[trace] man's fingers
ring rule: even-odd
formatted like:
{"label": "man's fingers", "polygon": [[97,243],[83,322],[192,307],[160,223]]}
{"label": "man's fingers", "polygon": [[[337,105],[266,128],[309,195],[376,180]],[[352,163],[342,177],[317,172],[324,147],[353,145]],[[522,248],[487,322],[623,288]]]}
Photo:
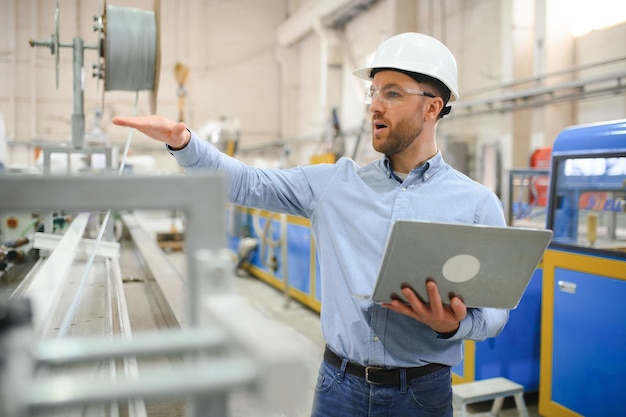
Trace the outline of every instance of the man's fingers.
{"label": "man's fingers", "polygon": [[112,122],[113,124],[121,126],[126,126],[128,125],[127,120],[128,119],[116,116],[114,118],[113,116]]}
{"label": "man's fingers", "polygon": [[138,129],[144,127],[149,126],[150,120],[144,117],[137,116],[133,116],[123,117],[116,116],[112,118],[112,123],[116,125],[133,128]]}
{"label": "man's fingers", "polygon": [[112,123],[120,126],[133,127],[133,128],[148,127],[155,124],[154,117],[148,116],[126,116],[128,117],[113,116]]}
{"label": "man's fingers", "polygon": [[450,302],[450,308],[451,308],[453,312],[455,317],[460,321],[464,319],[466,317],[467,313],[467,308],[463,302],[462,300],[457,297],[452,297],[451,301]]}
{"label": "man's fingers", "polygon": [[406,287],[401,289],[401,291],[408,303],[412,306],[415,311],[415,309],[419,310],[423,305],[423,301],[420,298],[413,290],[413,289],[409,287]]}
{"label": "man's fingers", "polygon": [[402,294],[408,302],[408,305],[401,300],[394,297],[390,303],[383,304],[383,306],[392,310],[410,317],[423,323],[429,326],[434,330],[440,333],[448,333],[453,331],[459,327],[459,323],[467,316],[467,309],[462,300],[458,297],[452,297],[449,305],[443,305],[436,283],[431,280],[426,283],[426,287],[428,300],[422,300],[410,287],[406,286],[401,289]]}
{"label": "man's fingers", "polygon": [[440,296],[438,288],[435,282],[431,280],[430,280],[426,282],[426,286],[429,299],[429,302],[431,306],[441,306],[442,302],[441,296]]}

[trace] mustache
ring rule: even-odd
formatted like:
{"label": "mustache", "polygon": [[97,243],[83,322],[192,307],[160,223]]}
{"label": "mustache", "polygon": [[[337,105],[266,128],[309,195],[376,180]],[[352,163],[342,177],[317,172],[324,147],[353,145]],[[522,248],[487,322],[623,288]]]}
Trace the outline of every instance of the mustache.
{"label": "mustache", "polygon": [[372,125],[375,126],[381,126],[379,125],[389,126],[389,123],[384,118],[378,117],[372,117]]}

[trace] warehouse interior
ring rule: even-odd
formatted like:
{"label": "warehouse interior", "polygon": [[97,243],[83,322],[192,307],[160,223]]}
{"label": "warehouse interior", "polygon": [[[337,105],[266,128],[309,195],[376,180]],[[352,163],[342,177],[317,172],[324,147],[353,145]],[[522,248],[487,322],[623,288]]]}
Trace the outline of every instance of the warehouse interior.
{"label": "warehouse interior", "polygon": [[308,218],[227,203],[222,178],[211,173],[189,174],[162,144],[136,130],[112,124],[113,117],[156,114],[180,123],[223,152],[253,167],[281,170],[350,158],[362,167],[382,157],[372,146],[372,117],[364,96],[371,83],[352,74],[370,63],[380,43],[401,32],[419,32],[440,40],[454,55],[458,69],[459,98],[437,126],[437,145],[448,164],[494,192],[501,202],[508,226],[553,230],[553,238],[502,334],[482,342],[464,341],[463,361],[453,368],[453,387],[502,378],[515,388],[490,387],[465,408],[460,387],[455,393],[454,416],[478,415],[566,417],[619,415],[626,384],[626,333],[619,313],[626,286],[626,4],[618,0],[115,0],[0,0],[0,161],[0,415],[8,417],[45,416],[308,416],[325,345],[319,315],[321,309],[319,264]]}

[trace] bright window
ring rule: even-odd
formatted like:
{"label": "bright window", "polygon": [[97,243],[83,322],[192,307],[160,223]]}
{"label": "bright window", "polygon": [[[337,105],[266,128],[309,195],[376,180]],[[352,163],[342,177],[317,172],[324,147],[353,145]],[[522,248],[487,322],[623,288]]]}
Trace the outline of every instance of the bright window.
{"label": "bright window", "polygon": [[572,36],[577,37],[588,33],[592,31],[606,28],[626,21],[626,1],[622,0],[555,0],[558,5],[559,13],[562,13],[562,17],[569,21]]}

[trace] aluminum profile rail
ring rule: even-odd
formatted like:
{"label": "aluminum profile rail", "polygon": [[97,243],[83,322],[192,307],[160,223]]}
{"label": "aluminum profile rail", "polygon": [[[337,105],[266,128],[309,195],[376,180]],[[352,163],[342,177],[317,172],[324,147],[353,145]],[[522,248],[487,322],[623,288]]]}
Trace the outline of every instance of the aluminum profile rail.
{"label": "aluminum profile rail", "polygon": [[[0,367],[0,416],[21,417],[61,407],[78,406],[127,400],[133,401],[154,398],[188,398],[187,415],[192,417],[227,416],[228,412],[226,399],[233,388],[252,388],[270,407],[291,408],[302,396],[301,382],[307,371],[302,361],[299,346],[292,342],[296,333],[259,314],[241,298],[230,292],[235,264],[226,249],[224,184],[221,176],[209,172],[181,176],[117,177],[53,177],[7,176],[0,183],[0,210],[30,209],[80,211],[150,209],[179,209],[185,214],[187,265],[186,296],[188,317],[185,327],[175,334],[165,331],[148,334],[122,334],[121,338],[109,340],[84,338],[37,341],[25,325],[6,328],[0,334],[0,363],[10,364],[6,368]],[[161,354],[173,351],[184,356],[183,364],[177,369],[158,367],[137,374],[131,365],[121,378],[95,378],[91,376],[35,377],[34,369],[39,365],[51,367],[106,360],[112,361]],[[114,287],[109,296],[119,298],[119,309],[123,309],[124,301]],[[115,270],[109,280],[120,280],[119,271]]]}
{"label": "aluminum profile rail", "polygon": [[[224,215],[224,200],[225,190],[223,177],[215,173],[206,173],[166,176],[130,176],[126,177],[106,176],[57,176],[39,177],[23,175],[5,176],[0,183],[0,210],[16,210],[31,209],[54,210],[62,209],[73,212],[102,210],[106,209],[121,210],[144,209],[179,209],[185,213],[187,223],[186,242],[190,255],[200,250],[217,250],[226,246],[226,239]],[[187,308],[188,324],[193,326],[198,324],[199,305],[197,300],[200,289],[193,256],[189,256],[187,270],[190,278],[187,283],[188,304]]]}
{"label": "aluminum profile rail", "polygon": [[90,213],[80,213],[72,222],[67,230],[48,259],[39,270],[33,279],[22,283],[27,285],[20,285],[17,290],[22,296],[30,299],[33,306],[33,324],[36,335],[41,339],[48,333],[50,325],[64,282],[67,278],[69,270],[74,260],[84,232],[90,217]]}
{"label": "aluminum profile rail", "polygon": [[[96,249],[96,240],[84,238],[80,242],[80,244],[77,249],[77,255],[80,255],[86,258],[95,248],[97,256],[105,258],[117,259],[119,256],[120,246],[118,242],[101,241],[98,243]],[[37,232],[34,235],[33,249],[44,249],[51,250],[55,249],[63,237],[64,236],[49,233]]]}

